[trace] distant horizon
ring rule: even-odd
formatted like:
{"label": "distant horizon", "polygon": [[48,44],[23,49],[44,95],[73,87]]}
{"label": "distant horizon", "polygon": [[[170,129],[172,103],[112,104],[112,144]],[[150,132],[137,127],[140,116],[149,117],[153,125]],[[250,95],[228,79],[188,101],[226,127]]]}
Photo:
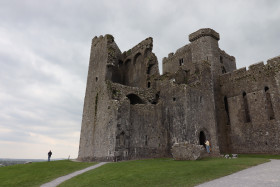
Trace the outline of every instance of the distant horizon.
{"label": "distant horizon", "polygon": [[[37,161],[35,160],[42,161],[47,161],[48,159],[47,158],[43,159],[37,159],[39,158],[33,159],[35,158],[31,159],[33,158],[0,158],[0,161],[5,160],[16,160],[21,161],[28,160],[32,160]],[[68,158],[54,158],[52,159],[51,157],[51,161],[60,160],[68,160]],[[75,159],[77,158],[70,158],[70,160]]]}

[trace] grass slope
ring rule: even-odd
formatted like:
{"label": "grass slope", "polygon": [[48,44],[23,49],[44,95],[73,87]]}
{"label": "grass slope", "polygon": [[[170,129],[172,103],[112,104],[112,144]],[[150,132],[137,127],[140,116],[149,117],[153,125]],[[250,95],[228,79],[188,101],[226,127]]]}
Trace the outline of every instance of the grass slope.
{"label": "grass slope", "polygon": [[0,167],[0,186],[6,186],[4,187],[15,186],[25,187],[39,186],[43,184],[59,177],[95,164],[96,163],[88,163],[74,162],[66,160],[61,161],[41,162],[29,164],[22,164],[4,167]]}
{"label": "grass slope", "polygon": [[208,158],[196,161],[175,161],[171,159],[156,159],[132,161],[113,163],[107,164],[99,168],[95,169],[73,178],[61,184],[60,187],[69,187],[73,186],[77,187],[86,186],[155,186],[192,186],[227,175],[231,174],[240,170],[256,165],[269,161],[267,158],[252,158],[246,155],[237,159],[212,158]]}

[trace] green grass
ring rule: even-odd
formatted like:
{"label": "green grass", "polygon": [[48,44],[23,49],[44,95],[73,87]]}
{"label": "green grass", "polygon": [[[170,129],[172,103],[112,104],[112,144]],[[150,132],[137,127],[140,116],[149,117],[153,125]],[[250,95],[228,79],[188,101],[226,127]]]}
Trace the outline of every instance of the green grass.
{"label": "green grass", "polygon": [[228,175],[243,169],[269,161],[267,158],[261,158],[256,156],[250,157],[250,155],[244,155],[237,159],[212,158],[208,158],[196,161],[175,161],[171,159],[155,159],[132,161],[114,163],[110,163],[94,170],[92,170],[81,175],[73,178],[61,184],[60,187],[69,186],[81,187],[82,186],[146,186],[192,186],[224,176]]}
{"label": "green grass", "polygon": [[[73,186],[77,187],[82,186],[192,186],[224,176],[228,175],[243,169],[269,161],[269,159],[280,159],[280,155],[256,155],[242,154],[238,159],[208,158],[196,161],[175,161],[171,159],[155,159],[131,161],[112,163],[107,164],[99,168],[87,172],[61,184],[61,186]],[[64,160],[62,161],[42,162],[23,165],[24,164],[4,167],[0,167],[0,186],[26,186],[30,187],[34,186],[38,186],[59,177],[95,164],[96,163],[86,163]]]}
{"label": "green grass", "polygon": [[10,166],[0,168],[0,186],[6,186],[4,187],[14,186],[27,187],[40,186],[40,185],[50,181],[59,177],[70,173],[87,167],[96,163],[90,163],[74,162],[67,160],[60,160],[62,161],[41,162],[29,164],[21,164]]}
{"label": "green grass", "polygon": [[238,156],[240,157],[238,158],[259,158],[274,159],[280,159],[280,155],[276,155],[262,154],[242,154]]}

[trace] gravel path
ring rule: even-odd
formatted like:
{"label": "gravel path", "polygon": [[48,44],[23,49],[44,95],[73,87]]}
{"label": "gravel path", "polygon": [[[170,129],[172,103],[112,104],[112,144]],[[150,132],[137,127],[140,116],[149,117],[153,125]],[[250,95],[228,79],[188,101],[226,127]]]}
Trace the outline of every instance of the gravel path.
{"label": "gravel path", "polygon": [[77,171],[72,173],[58,178],[48,183],[46,183],[40,186],[43,187],[55,187],[62,183],[63,182],[72,178],[73,177],[74,177],[88,171],[99,167],[107,163],[108,162],[101,162],[101,163],[91,166],[82,170]]}
{"label": "gravel path", "polygon": [[250,168],[243,170],[238,172],[218,179],[198,185],[197,187],[279,187],[280,185],[280,160],[271,160],[271,162],[266,163]]}

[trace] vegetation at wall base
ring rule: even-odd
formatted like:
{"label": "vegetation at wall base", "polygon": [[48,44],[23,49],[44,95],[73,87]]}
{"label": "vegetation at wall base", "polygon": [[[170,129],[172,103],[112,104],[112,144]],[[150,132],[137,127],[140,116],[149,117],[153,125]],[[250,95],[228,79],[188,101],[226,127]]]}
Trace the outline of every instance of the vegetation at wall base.
{"label": "vegetation at wall base", "polygon": [[0,170],[0,186],[4,186],[6,187],[13,186],[28,187],[39,186],[42,184],[46,183],[59,177],[90,166],[96,163],[91,163],[75,162],[67,160],[59,160],[61,161],[41,162],[26,164],[20,164],[11,166],[1,167]]}

